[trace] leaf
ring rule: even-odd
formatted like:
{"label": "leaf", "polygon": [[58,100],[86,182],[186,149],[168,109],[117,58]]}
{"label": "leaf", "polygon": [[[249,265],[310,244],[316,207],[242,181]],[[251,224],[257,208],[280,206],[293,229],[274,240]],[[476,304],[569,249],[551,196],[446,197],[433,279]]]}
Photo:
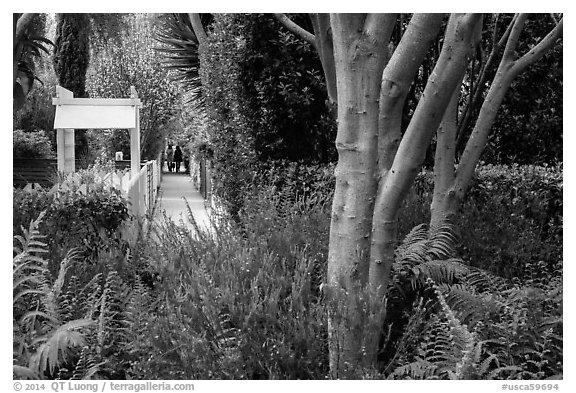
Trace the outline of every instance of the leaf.
{"label": "leaf", "polygon": [[54,370],[67,360],[73,347],[83,347],[86,342],[84,335],[79,330],[83,328],[87,328],[95,325],[96,321],[88,319],[79,319],[67,323],[61,326],[53,332],[46,342],[42,344],[35,354],[31,357],[29,367],[34,370],[43,374],[47,369],[52,375]]}

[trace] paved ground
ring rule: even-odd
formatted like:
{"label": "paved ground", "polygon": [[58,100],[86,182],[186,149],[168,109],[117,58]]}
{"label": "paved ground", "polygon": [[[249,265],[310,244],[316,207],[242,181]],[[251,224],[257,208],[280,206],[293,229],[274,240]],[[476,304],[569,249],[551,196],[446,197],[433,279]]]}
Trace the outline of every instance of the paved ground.
{"label": "paved ground", "polygon": [[201,229],[206,229],[210,227],[208,213],[204,205],[204,200],[199,192],[195,189],[190,176],[183,173],[163,172],[159,196],[158,197],[158,206],[156,210],[157,217],[161,217],[164,211],[168,217],[178,224],[188,226],[192,226],[188,217],[188,210],[186,206],[187,201],[195,220]]}

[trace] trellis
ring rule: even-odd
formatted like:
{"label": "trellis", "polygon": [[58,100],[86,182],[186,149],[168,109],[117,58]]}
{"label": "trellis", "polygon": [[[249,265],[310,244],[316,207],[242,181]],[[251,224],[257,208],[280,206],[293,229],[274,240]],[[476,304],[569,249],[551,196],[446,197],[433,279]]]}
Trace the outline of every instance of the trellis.
{"label": "trellis", "polygon": [[130,176],[131,180],[128,192],[128,197],[131,203],[133,213],[139,214],[141,210],[139,201],[141,192],[140,181],[141,174],[140,161],[140,116],[139,109],[142,105],[135,88],[131,86],[130,98],[75,98],[72,92],[60,86],[56,86],[56,97],[52,99],[56,109],[54,127],[57,131],[57,159],[58,171],[65,173],[75,172],[75,144],[74,139],[75,129],[128,129],[130,133],[130,157],[131,165]]}

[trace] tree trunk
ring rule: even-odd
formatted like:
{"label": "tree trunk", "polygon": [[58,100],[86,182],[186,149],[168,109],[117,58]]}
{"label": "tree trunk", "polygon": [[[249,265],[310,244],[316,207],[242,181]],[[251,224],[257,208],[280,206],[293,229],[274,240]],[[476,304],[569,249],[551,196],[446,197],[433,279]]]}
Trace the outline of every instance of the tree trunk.
{"label": "tree trunk", "polygon": [[[379,187],[382,188],[385,183],[401,139],[401,126],[404,103],[409,92],[411,83],[440,27],[444,14],[415,14],[383,73],[380,97],[378,150],[378,165]],[[369,273],[371,288],[371,308],[370,335],[368,339],[367,352],[368,357],[376,361],[385,315],[385,299],[391,267],[394,259],[394,252],[397,234],[397,220],[386,221],[384,212],[380,209],[385,208],[385,204],[380,204],[375,207],[370,251],[371,259],[375,262],[369,264]]]}
{"label": "tree trunk", "polygon": [[[528,67],[540,59],[555,43],[562,33],[563,27],[563,20],[535,46],[527,53],[515,61],[517,43],[528,15],[520,13],[513,21],[507,30],[502,39],[506,39],[506,48],[495,77],[482,104],[478,118],[462,155],[451,185],[443,184],[443,190],[436,191],[436,185],[431,209],[432,215],[431,224],[437,224],[444,221],[454,215],[467,190],[479,159],[487,143],[491,128],[496,118],[497,112],[503,101],[506,93],[515,78]],[[442,183],[446,183],[449,181],[443,178]]]}
{"label": "tree trunk", "polygon": [[459,86],[454,92],[437,132],[437,139],[434,168],[434,183],[433,200],[431,204],[431,216],[430,227],[438,227],[450,220],[455,213],[458,201],[454,190],[455,172],[455,154],[457,127],[458,105],[460,94]]}
{"label": "tree trunk", "polygon": [[[390,168],[380,180],[374,209],[372,241],[370,256],[370,282],[371,304],[373,308],[374,320],[371,324],[376,330],[372,331],[369,353],[375,353],[379,345],[380,332],[383,327],[386,297],[395,251],[399,209],[424,160],[427,147],[442,118],[453,92],[461,82],[467,67],[468,58],[480,33],[481,15],[458,15],[451,17],[447,30],[444,44],[441,54],[418,105],[414,115],[402,139]],[[412,52],[398,59],[398,65],[408,65],[414,53]],[[391,61],[390,68],[395,64]]]}
{"label": "tree trunk", "polygon": [[376,185],[379,97],[382,72],[387,59],[386,48],[394,23],[395,15],[386,15],[336,14],[331,16],[337,80],[338,108],[338,131],[336,143],[339,158],[335,173],[336,183],[332,212],[328,261],[328,283],[331,308],[329,315],[329,342],[331,375],[334,379],[350,376],[353,369],[363,361],[362,346],[365,319],[359,299],[367,280],[373,205]]}

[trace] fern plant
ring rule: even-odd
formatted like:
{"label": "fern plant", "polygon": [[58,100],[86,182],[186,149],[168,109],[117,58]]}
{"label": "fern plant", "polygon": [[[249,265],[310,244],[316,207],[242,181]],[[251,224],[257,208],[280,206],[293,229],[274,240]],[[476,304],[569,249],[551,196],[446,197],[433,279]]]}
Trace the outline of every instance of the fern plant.
{"label": "fern plant", "polygon": [[[412,230],[398,250],[394,271],[394,285],[391,289],[390,303],[403,312],[401,318],[395,318],[405,329],[397,328],[396,351],[388,362],[387,370],[395,370],[389,374],[389,378],[436,378],[469,379],[523,378],[538,379],[561,374],[561,325],[561,283],[554,282],[543,289],[530,285],[510,282],[483,270],[465,265],[459,259],[435,259],[451,257],[453,237],[449,232],[449,226],[427,229],[422,225]],[[407,351],[411,356],[398,357],[398,351]],[[409,306],[415,301],[419,305],[415,310]],[[545,296],[547,288],[551,292],[549,296]],[[427,307],[421,306],[426,299]]]}
{"label": "fern plant", "polygon": [[42,241],[43,237],[37,229],[44,215],[42,212],[37,219],[32,221],[28,229],[22,228],[22,235],[14,235],[15,244],[13,262],[13,305],[14,349],[13,353],[14,365],[13,374],[18,378],[29,378],[54,376],[58,369],[74,359],[77,349],[82,347],[86,341],[86,331],[93,325],[93,321],[88,319],[79,319],[65,322],[61,317],[65,316],[60,307],[60,300],[68,269],[76,258],[73,250],[62,260],[56,279],[52,280],[48,267],[48,261],[39,255],[47,252],[47,245]]}

